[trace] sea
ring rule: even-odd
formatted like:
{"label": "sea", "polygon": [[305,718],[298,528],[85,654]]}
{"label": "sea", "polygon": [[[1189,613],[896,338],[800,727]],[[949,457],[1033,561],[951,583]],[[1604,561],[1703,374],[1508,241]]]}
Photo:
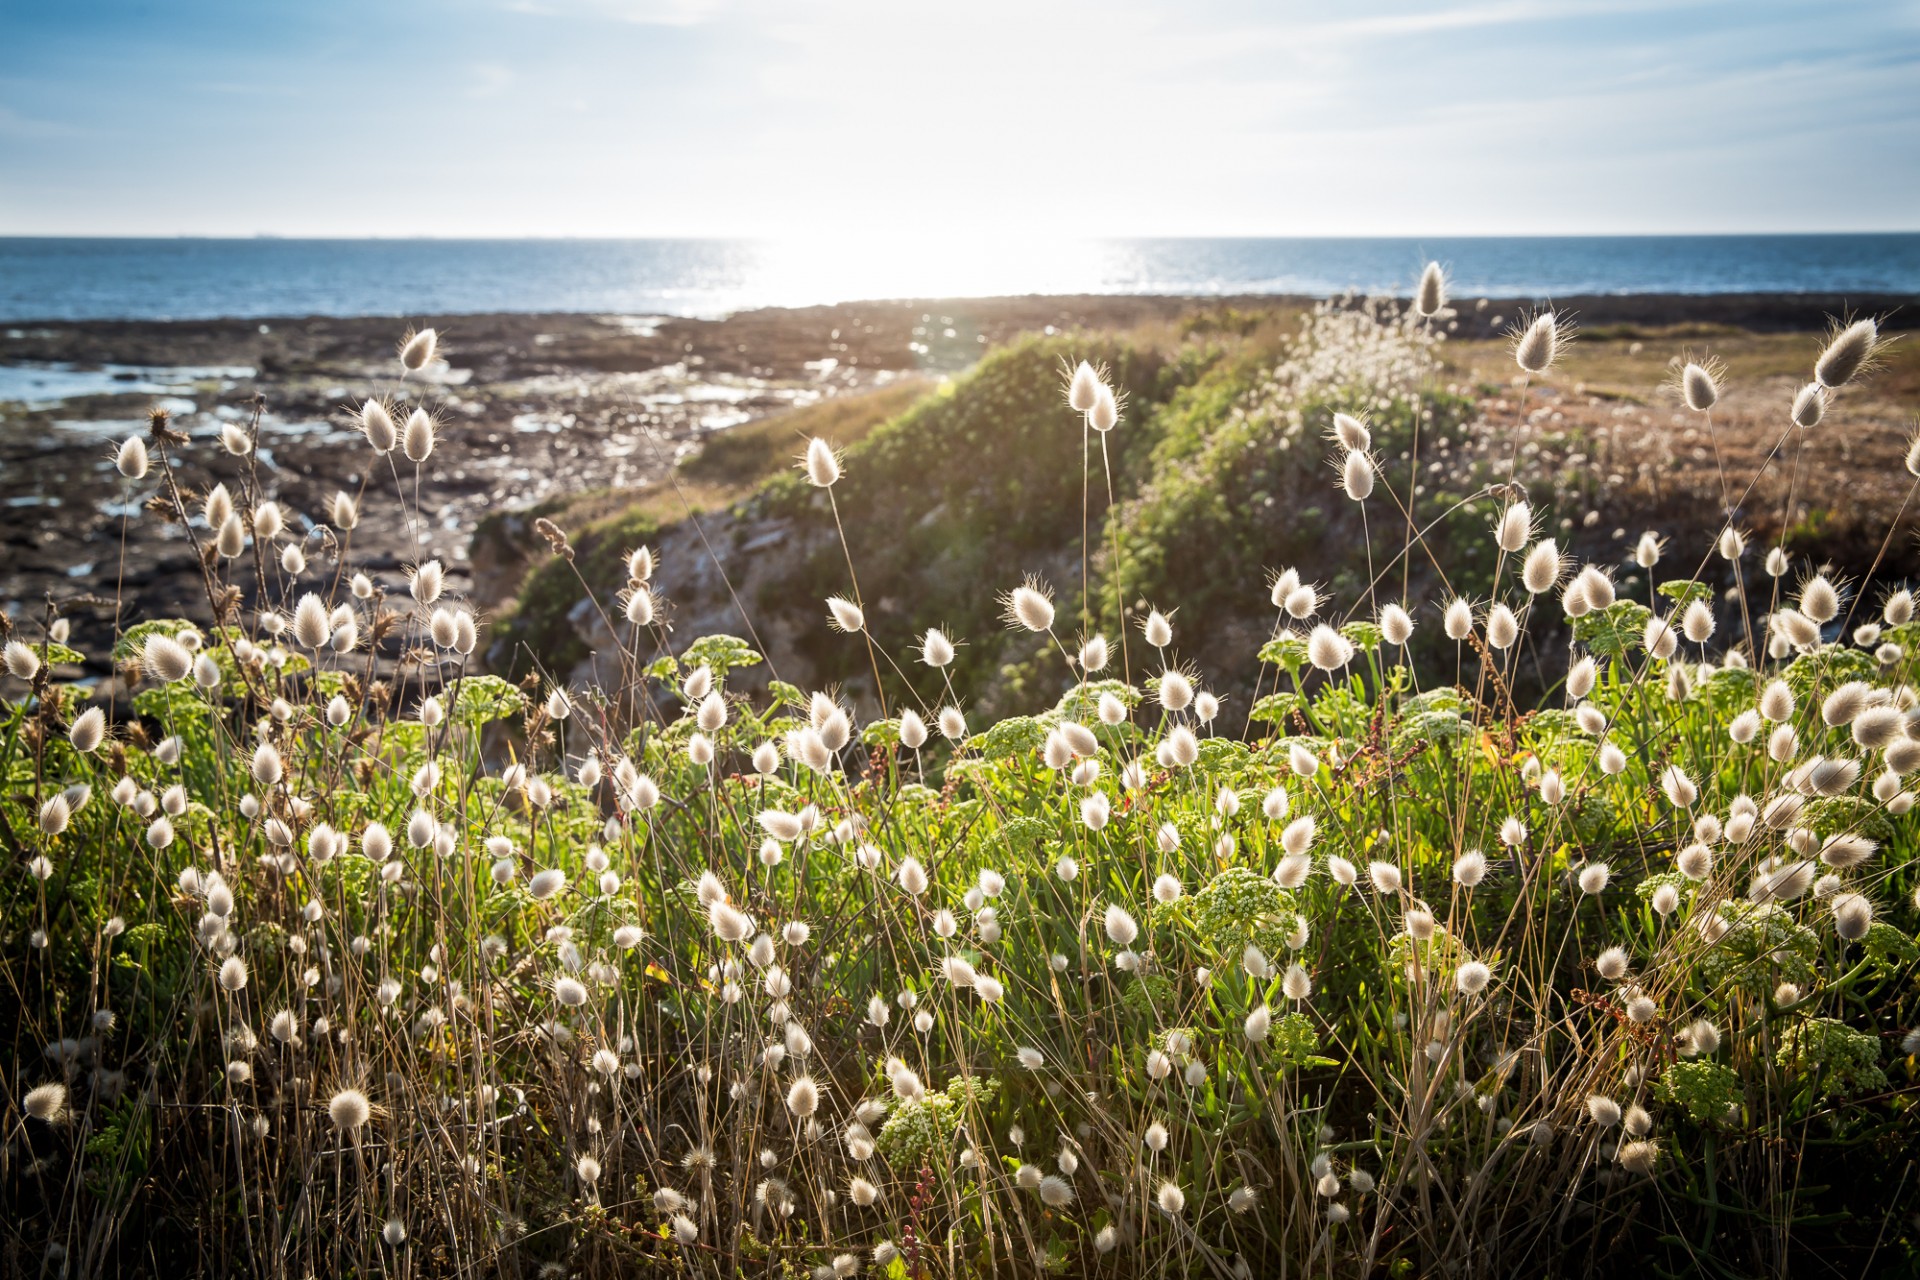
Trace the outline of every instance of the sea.
{"label": "sea", "polygon": [[764,306],[800,306],[882,298],[950,298],[1045,294],[1282,295],[1406,294],[1429,259],[1448,266],[1456,298],[1655,293],[1801,293],[1920,296],[1920,233],[1782,235],[1366,238],[1178,238],[1079,240],[882,237],[780,241],[676,239],[158,239],[0,238],[0,324],[45,320],[158,319],[545,312],[712,316]]}

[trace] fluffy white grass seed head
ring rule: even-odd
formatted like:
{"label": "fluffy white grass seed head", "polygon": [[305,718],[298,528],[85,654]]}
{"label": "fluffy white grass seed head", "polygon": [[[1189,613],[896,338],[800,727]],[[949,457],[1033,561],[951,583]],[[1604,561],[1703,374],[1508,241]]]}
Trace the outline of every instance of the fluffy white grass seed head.
{"label": "fluffy white grass seed head", "polygon": [[1390,602],[1379,611],[1378,622],[1385,640],[1396,646],[1404,646],[1411,637],[1414,627],[1413,619],[1404,607]]}
{"label": "fluffy white grass seed head", "polygon": [[826,602],[832,625],[838,630],[844,633],[856,633],[864,630],[865,620],[863,611],[856,603],[841,597],[828,597]]}
{"label": "fluffy white grass seed head", "polygon": [[1068,378],[1067,397],[1068,404],[1074,411],[1084,414],[1091,412],[1098,400],[1102,380],[1091,364],[1082,359]]}
{"label": "fluffy white grass seed head", "polygon": [[434,417],[423,407],[417,407],[408,415],[402,435],[401,445],[405,456],[416,464],[421,464],[429,459],[434,449],[436,440],[436,423]]}
{"label": "fluffy white grass seed head", "polygon": [[1546,311],[1533,318],[1525,327],[1517,330],[1513,337],[1513,356],[1520,369],[1530,375],[1537,375],[1549,369],[1556,359],[1561,345],[1561,333],[1558,319],[1553,311]]}
{"label": "fluffy white grass seed head", "polygon": [[144,442],[138,437],[129,437],[119,448],[115,457],[116,468],[123,477],[134,480],[143,479],[147,472],[149,464],[149,455]]}
{"label": "fluffy white grass seed head", "polygon": [[328,1108],[329,1117],[336,1129],[348,1133],[356,1132],[367,1124],[372,1114],[371,1104],[365,1094],[358,1090],[349,1088],[336,1092],[329,1101]]}
{"label": "fluffy white grass seed head", "polygon": [[106,724],[104,712],[101,708],[93,707],[84,711],[70,723],[68,734],[68,739],[73,748],[83,754],[91,753],[101,745],[106,733]]}
{"label": "fluffy white grass seed head", "polygon": [[1337,412],[1333,416],[1332,435],[1342,448],[1352,451],[1365,451],[1371,447],[1371,433],[1363,420],[1347,413]]}
{"label": "fluffy white grass seed head", "polygon": [[1532,513],[1530,505],[1524,501],[1514,501],[1505,508],[1495,528],[1496,543],[1500,550],[1509,554],[1516,554],[1524,548],[1531,535]]}
{"label": "fluffy white grass seed head", "polygon": [[1844,386],[1868,367],[1879,345],[1877,321],[1864,318],[1836,331],[1815,362],[1815,380],[1821,386],[1830,390]]}
{"label": "fluffy white grass seed head", "polygon": [[1438,262],[1430,261],[1423,271],[1414,294],[1413,307],[1416,314],[1423,318],[1430,318],[1436,315],[1447,305],[1447,283],[1444,270]]}
{"label": "fluffy white grass seed head", "polygon": [[816,487],[829,488],[835,484],[842,475],[842,467],[840,458],[830,444],[822,438],[814,437],[810,441],[801,462],[810,484]]}
{"label": "fluffy white grass seed head", "polygon": [[1114,428],[1119,421],[1120,413],[1118,398],[1110,386],[1102,383],[1098,389],[1094,406],[1087,414],[1087,423],[1093,430],[1104,434]]}
{"label": "fluffy white grass seed head", "polygon": [[1313,666],[1323,671],[1331,672],[1342,669],[1352,661],[1355,653],[1354,646],[1334,628],[1325,624],[1318,624],[1309,635],[1307,646],[1308,657]]}
{"label": "fluffy white grass seed head", "polygon": [[1172,643],[1172,629],[1169,619],[1158,610],[1150,610],[1148,617],[1142,625],[1143,635],[1149,645],[1158,649],[1163,649]]}
{"label": "fluffy white grass seed head", "polygon": [[38,1086],[28,1091],[21,1099],[22,1110],[30,1117],[43,1123],[54,1124],[63,1120],[66,1115],[68,1092],[65,1085],[56,1082]]}
{"label": "fluffy white grass seed head", "polygon": [[1374,464],[1368,454],[1358,449],[1352,449],[1346,453],[1342,466],[1342,489],[1351,500],[1363,501],[1370,496],[1374,486],[1375,472]]}
{"label": "fluffy white grass seed head", "polygon": [[1823,417],[1826,409],[1827,395],[1826,389],[1818,381],[1808,383],[1797,392],[1793,400],[1790,412],[1791,419],[1798,428],[1809,429],[1817,425]]}
{"label": "fluffy white grass seed head", "polygon": [[408,372],[420,371],[433,362],[438,352],[438,335],[436,330],[430,327],[415,331],[410,329],[403,337],[398,348],[398,356],[404,370]]}
{"label": "fluffy white grass seed head", "polygon": [[143,665],[150,676],[163,683],[174,683],[185,678],[192,671],[193,655],[172,637],[156,633],[148,637],[143,648]]}
{"label": "fluffy white grass seed head", "polygon": [[1555,540],[1542,538],[1527,555],[1522,568],[1522,581],[1525,588],[1530,594],[1538,595],[1552,590],[1557,584],[1561,575],[1561,559]]}
{"label": "fluffy white grass seed head", "polygon": [[22,681],[32,681],[39,673],[41,666],[39,655],[32,647],[23,641],[14,640],[7,643],[4,650],[4,663],[9,674]]}
{"label": "fluffy white grass seed head", "polygon": [[1029,578],[1024,583],[1007,594],[1003,600],[1003,616],[1009,626],[1037,633],[1050,631],[1054,618],[1054,607],[1045,587],[1036,578]]}
{"label": "fluffy white grass seed head", "polygon": [[383,455],[391,452],[398,444],[398,429],[390,411],[383,402],[369,399],[362,406],[359,417],[361,431],[375,452]]}
{"label": "fluffy white grass seed head", "polygon": [[1719,399],[1719,391],[1716,370],[1708,364],[1690,361],[1684,365],[1680,375],[1680,387],[1683,399],[1689,409],[1695,412],[1704,413],[1712,409]]}

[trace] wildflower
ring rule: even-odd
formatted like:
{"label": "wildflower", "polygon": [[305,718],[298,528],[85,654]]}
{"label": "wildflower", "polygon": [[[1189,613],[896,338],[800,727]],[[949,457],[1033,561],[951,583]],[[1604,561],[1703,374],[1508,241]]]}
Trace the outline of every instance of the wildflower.
{"label": "wildflower", "polygon": [[1486,989],[1492,975],[1487,965],[1478,961],[1469,961],[1460,966],[1455,975],[1456,988],[1461,994],[1470,996],[1477,995]]}
{"label": "wildflower", "polygon": [[1186,1196],[1177,1184],[1171,1181],[1164,1181],[1159,1186],[1155,1195],[1155,1202],[1160,1211],[1170,1217],[1182,1215],[1186,1206]]}
{"label": "wildflower", "polygon": [[1595,1123],[1602,1128],[1610,1128],[1620,1123],[1623,1114],[1618,1103],[1602,1095],[1595,1094],[1587,1096],[1586,1105],[1590,1116]]}
{"label": "wildflower", "polygon": [[1313,988],[1312,980],[1303,967],[1298,964],[1292,964],[1283,977],[1282,986],[1283,992],[1290,1000],[1303,1001],[1311,996]]}

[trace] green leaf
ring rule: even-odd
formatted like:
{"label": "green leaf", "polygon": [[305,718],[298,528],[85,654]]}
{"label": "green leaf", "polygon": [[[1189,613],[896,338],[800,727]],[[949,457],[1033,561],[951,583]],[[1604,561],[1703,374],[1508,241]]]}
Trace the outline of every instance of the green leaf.
{"label": "green leaf", "polygon": [[507,718],[524,711],[526,698],[517,687],[497,675],[467,676],[461,680],[454,710],[456,719],[475,724],[483,724]]}
{"label": "green leaf", "polygon": [[1618,600],[1606,609],[1592,612],[1571,621],[1575,640],[1596,655],[1612,658],[1623,658],[1630,647],[1641,642],[1652,611],[1635,601]]}
{"label": "green leaf", "polygon": [[1694,580],[1675,579],[1658,584],[1656,588],[1657,592],[1683,606],[1692,602],[1710,600],[1713,594],[1711,586]]}
{"label": "green leaf", "polygon": [[1269,641],[1259,650],[1259,661],[1280,666],[1291,672],[1299,670],[1307,660],[1307,643],[1303,637],[1289,633]]}
{"label": "green leaf", "polygon": [[1250,714],[1252,719],[1282,727],[1289,725],[1294,712],[1300,708],[1303,700],[1299,694],[1288,692],[1281,692],[1264,696],[1256,702]]}

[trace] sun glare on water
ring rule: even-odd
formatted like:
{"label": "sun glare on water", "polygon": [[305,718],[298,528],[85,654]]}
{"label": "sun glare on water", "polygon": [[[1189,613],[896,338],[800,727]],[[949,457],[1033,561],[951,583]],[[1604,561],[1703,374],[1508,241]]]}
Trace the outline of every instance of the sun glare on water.
{"label": "sun glare on water", "polygon": [[853,234],[835,231],[759,242],[745,248],[742,268],[754,294],[794,306],[861,299],[975,297],[1096,292],[1114,288],[1126,253],[1121,245],[1088,239],[983,237],[902,227],[889,231]]}

